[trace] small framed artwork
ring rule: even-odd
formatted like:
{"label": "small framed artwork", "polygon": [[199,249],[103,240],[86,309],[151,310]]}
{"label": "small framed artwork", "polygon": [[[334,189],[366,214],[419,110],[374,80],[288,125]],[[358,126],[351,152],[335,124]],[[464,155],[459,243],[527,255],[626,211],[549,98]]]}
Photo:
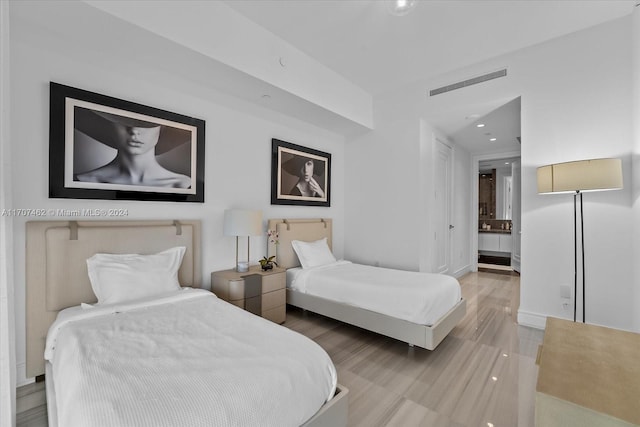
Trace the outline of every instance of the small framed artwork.
{"label": "small framed artwork", "polygon": [[205,124],[203,120],[52,82],[50,86],[49,186],[49,197],[56,198],[166,201],[183,202],[204,202],[204,158]]}
{"label": "small framed artwork", "polygon": [[272,171],[271,204],[283,205],[330,206],[331,166],[331,154],[297,145],[276,139],[272,139]]}

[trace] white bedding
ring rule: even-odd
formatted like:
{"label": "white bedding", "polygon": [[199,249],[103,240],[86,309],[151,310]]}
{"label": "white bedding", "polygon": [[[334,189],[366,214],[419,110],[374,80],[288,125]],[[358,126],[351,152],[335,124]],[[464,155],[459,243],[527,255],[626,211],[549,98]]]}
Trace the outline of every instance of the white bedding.
{"label": "white bedding", "polygon": [[431,326],[461,300],[461,290],[458,281],[453,277],[440,274],[423,273],[390,269],[356,264],[346,261],[338,262],[311,268],[296,268],[287,270],[287,287],[296,291],[369,310],[422,325]]}
{"label": "white bedding", "polygon": [[118,426],[299,426],[311,417],[334,394],[337,377],[334,365],[324,350],[306,337],[249,313],[219,299],[210,292],[188,288],[164,297],[121,305],[69,309],[62,311],[48,333],[45,358],[50,362],[57,404],[58,427]]}

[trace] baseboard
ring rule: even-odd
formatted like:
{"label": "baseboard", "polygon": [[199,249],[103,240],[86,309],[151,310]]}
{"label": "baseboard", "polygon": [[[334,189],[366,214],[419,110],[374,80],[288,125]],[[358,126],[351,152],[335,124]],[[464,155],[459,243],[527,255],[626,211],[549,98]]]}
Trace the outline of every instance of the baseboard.
{"label": "baseboard", "polygon": [[459,269],[454,272],[453,273],[453,277],[458,278],[459,278],[466,274],[471,272],[471,267],[470,265],[466,265]]}
{"label": "baseboard", "polygon": [[16,386],[18,387],[33,383],[36,380],[33,378],[27,378],[26,375],[26,362],[22,362],[24,363],[18,363],[16,366]]}
{"label": "baseboard", "polygon": [[518,325],[525,326],[534,328],[544,330],[546,326],[546,320],[547,316],[542,314],[529,312],[522,310],[518,310]]}

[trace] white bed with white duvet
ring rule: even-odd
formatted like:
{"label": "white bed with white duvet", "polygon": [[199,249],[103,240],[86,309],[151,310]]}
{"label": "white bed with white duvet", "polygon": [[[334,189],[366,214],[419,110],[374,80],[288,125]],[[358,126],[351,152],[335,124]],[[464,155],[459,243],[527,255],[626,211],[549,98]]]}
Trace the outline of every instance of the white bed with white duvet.
{"label": "white bed with white duvet", "polygon": [[331,300],[422,325],[433,325],[462,299],[460,287],[455,278],[440,274],[420,273],[355,264],[349,261],[341,260],[309,268],[292,268],[287,270],[287,288],[297,292]]}
{"label": "white bed with white duvet", "polygon": [[279,266],[287,269],[287,303],[291,305],[357,326],[415,345],[432,350],[449,334],[466,313],[466,302],[462,297],[459,283],[455,278],[445,275],[389,269],[336,260],[331,251],[332,231],[332,219],[269,219],[268,227],[279,240],[270,242],[269,255],[275,255]]}
{"label": "white bed with white duvet", "polygon": [[348,391],[337,383],[335,367],[326,352],[314,342],[300,334],[252,314],[221,300],[209,291],[199,289],[201,274],[199,247],[200,221],[35,221],[27,223],[27,376],[39,376],[46,373],[47,406],[50,427],[136,426],[278,426],[330,427],[347,425]]}
{"label": "white bed with white duvet", "polygon": [[329,357],[317,344],[303,336],[253,315],[221,300],[208,291],[184,288],[161,297],[143,299],[132,303],[77,307],[63,310],[49,331],[45,356],[48,361],[58,410],[55,416],[58,426],[136,426],[300,426],[308,420],[333,396],[337,380],[335,368]]}

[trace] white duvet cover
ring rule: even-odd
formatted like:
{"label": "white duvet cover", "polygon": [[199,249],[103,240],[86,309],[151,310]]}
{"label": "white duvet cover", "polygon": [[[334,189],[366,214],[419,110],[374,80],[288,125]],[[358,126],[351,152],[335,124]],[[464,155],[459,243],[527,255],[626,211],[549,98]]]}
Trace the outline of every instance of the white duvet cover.
{"label": "white duvet cover", "polygon": [[321,347],[302,335],[253,315],[219,299],[210,292],[188,288],[164,297],[126,305],[86,308],[75,307],[61,312],[49,332],[45,357],[51,364],[57,405],[58,427],[118,426],[299,426],[311,417],[333,395],[336,385],[336,371],[329,357]]}
{"label": "white duvet cover", "polygon": [[456,279],[446,275],[406,271],[355,264],[348,261],[338,261],[338,262],[306,269],[299,268],[287,270],[287,285],[290,289],[383,314],[423,325],[431,326],[461,300],[460,285]]}

